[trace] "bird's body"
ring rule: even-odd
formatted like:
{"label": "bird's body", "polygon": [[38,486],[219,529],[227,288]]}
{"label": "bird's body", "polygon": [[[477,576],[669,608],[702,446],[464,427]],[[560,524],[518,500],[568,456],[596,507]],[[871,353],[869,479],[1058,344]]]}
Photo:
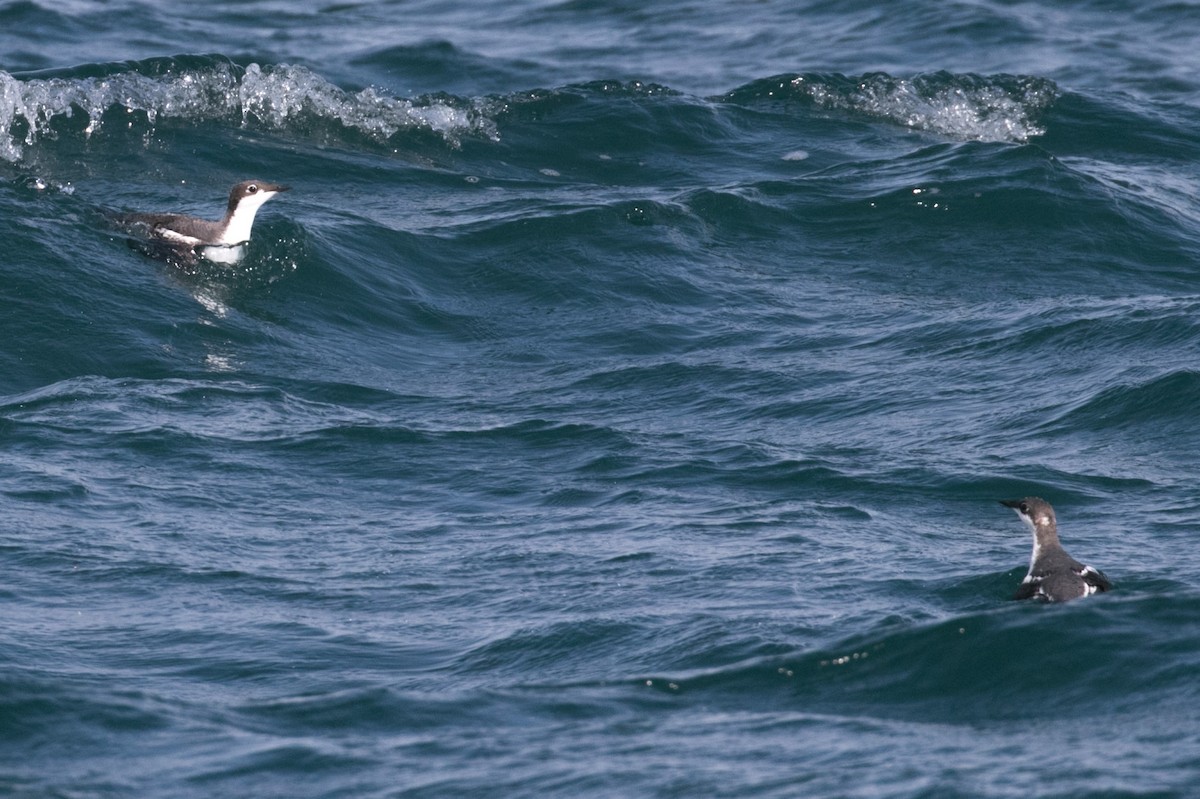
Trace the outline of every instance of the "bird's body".
{"label": "bird's body", "polygon": [[221,220],[213,221],[177,213],[129,213],[116,215],[115,220],[128,230],[142,235],[150,241],[162,245],[194,251],[207,259],[219,262],[234,262],[241,257],[242,246],[250,240],[253,223],[257,212],[261,205],[280,192],[287,191],[289,187],[256,180],[248,180],[236,184],[231,190],[226,213]]}
{"label": "bird's body", "polygon": [[1109,590],[1112,585],[1103,573],[1072,558],[1064,549],[1059,541],[1054,510],[1048,501],[1035,497],[1000,502],[1007,507],[1012,508],[1033,533],[1033,546],[1028,573],[1016,591],[1014,599],[1038,599],[1046,601],[1065,601]]}

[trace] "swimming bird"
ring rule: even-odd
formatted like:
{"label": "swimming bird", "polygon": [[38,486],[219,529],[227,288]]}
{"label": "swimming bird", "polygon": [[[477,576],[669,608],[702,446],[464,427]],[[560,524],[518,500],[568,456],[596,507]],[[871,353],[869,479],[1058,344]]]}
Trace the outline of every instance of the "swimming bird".
{"label": "swimming bird", "polygon": [[128,230],[142,235],[153,243],[183,250],[190,250],[209,260],[221,263],[235,263],[241,258],[245,244],[250,240],[252,227],[258,209],[276,194],[289,190],[289,187],[260,180],[245,180],[234,185],[230,193],[226,212],[222,220],[212,221],[177,213],[128,213],[115,215],[115,220]]}
{"label": "swimming bird", "polygon": [[1065,601],[1109,590],[1113,586],[1103,573],[1072,558],[1061,545],[1057,531],[1055,512],[1049,502],[1037,497],[1027,497],[1019,500],[1003,500],[999,503],[1012,509],[1033,532],[1033,546],[1029,570],[1013,597],[1018,600],[1032,598],[1047,601]]}

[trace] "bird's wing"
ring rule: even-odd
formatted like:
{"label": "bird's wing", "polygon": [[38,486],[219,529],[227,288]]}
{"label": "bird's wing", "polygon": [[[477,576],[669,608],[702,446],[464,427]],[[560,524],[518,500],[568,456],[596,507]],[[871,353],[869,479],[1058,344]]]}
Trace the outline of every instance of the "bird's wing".
{"label": "bird's wing", "polygon": [[1037,597],[1041,595],[1040,579],[1029,575],[1021,583],[1013,596],[1013,600],[1022,600]]}
{"label": "bird's wing", "polygon": [[1100,571],[1084,564],[1077,572],[1084,582],[1093,587],[1096,592],[1103,592],[1111,589],[1112,585],[1108,578]]}

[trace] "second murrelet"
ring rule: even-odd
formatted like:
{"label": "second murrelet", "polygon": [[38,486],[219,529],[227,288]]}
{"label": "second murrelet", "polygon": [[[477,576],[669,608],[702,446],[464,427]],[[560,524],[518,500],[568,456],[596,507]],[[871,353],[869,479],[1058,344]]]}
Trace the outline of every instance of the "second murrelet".
{"label": "second murrelet", "polygon": [[1110,590],[1111,584],[1103,573],[1072,558],[1063,548],[1058,537],[1055,512],[1049,502],[1037,497],[1027,497],[1019,500],[1003,500],[999,503],[1012,509],[1033,532],[1033,547],[1028,573],[1016,591],[1014,599],[1032,598],[1047,601],[1065,601]]}

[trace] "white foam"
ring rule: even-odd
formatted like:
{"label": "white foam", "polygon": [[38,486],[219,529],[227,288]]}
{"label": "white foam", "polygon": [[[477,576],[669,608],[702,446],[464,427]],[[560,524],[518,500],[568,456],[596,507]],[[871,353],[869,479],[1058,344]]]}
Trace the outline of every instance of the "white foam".
{"label": "white foam", "polygon": [[955,76],[942,73],[908,80],[882,75],[863,76],[850,90],[843,83],[799,76],[791,81],[792,88],[809,97],[820,107],[849,110],[886,119],[914,129],[927,130],[960,139],[1020,143],[1046,132],[1036,121],[1036,115],[1056,98],[1057,91],[1052,82],[1017,78],[991,79],[974,76]]}
{"label": "white foam", "polygon": [[87,119],[84,135],[91,138],[105,127],[105,114],[123,109],[128,115],[143,114],[150,125],[163,120],[198,122],[227,119],[240,121],[243,126],[302,131],[312,121],[331,121],[381,140],[407,129],[428,129],[456,145],[463,134],[498,138],[495,125],[481,101],[440,99],[425,102],[393,97],[370,87],[354,93],[343,90],[305,67],[285,65],[265,66],[251,64],[242,71],[230,63],[217,63],[209,67],[151,76],[132,70],[102,77],[19,80],[0,70],[0,158],[14,163],[22,157],[23,149],[52,134],[53,124],[82,113]]}

